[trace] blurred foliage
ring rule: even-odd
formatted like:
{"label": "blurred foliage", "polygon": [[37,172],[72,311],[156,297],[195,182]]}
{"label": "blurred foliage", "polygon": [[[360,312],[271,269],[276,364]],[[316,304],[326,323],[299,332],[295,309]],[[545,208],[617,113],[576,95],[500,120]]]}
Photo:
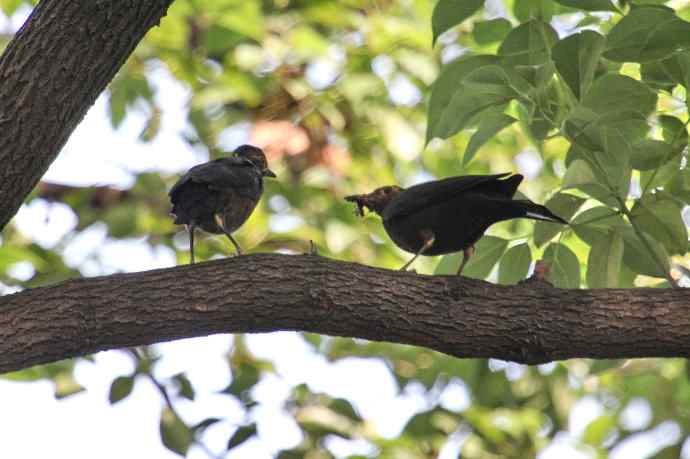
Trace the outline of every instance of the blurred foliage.
{"label": "blurred foliage", "polygon": [[[545,222],[511,221],[492,226],[465,270],[465,275],[510,284],[526,277],[537,259],[551,264],[550,281],[566,288],[667,286],[670,278],[685,284],[687,230],[683,214],[690,200],[690,174],[687,167],[690,7],[687,3],[640,0],[438,0],[315,1],[295,0],[176,0],[159,28],[151,30],[108,88],[110,122],[117,129],[133,112],[147,117],[139,138],[146,143],[157,137],[165,113],[159,106],[155,73],[162,68],[190,90],[184,137],[190,147],[217,157],[233,146],[222,140],[234,131],[264,148],[279,179],[267,182],[267,195],[247,224],[236,235],[244,248],[299,251],[312,239],[325,256],[396,269],[409,257],[391,244],[376,216],[359,219],[341,197],[391,183],[409,184],[430,178],[469,173],[521,172],[528,177],[520,191],[574,222],[568,227]],[[333,438],[367,443],[374,453],[348,457],[435,458],[446,444],[460,444],[462,458],[532,457],[570,432],[567,442],[591,457],[601,457],[628,440],[674,426],[647,457],[677,457],[690,428],[690,372],[685,360],[571,361],[536,367],[481,360],[457,360],[425,349],[304,334],[306,340],[331,362],[354,357],[385,360],[400,389],[422,386],[428,408],[414,415],[395,438],[382,438],[349,402],[301,385],[294,387],[285,408],[303,432],[300,444],[276,454],[281,458],[335,458],[329,446]],[[186,238],[167,216],[169,206],[165,192],[178,177],[149,173],[138,175],[130,189],[38,187],[28,201],[63,202],[79,218],[75,230],[48,249],[10,226],[4,233],[0,256],[0,282],[13,288],[26,288],[76,276],[100,262],[95,255],[77,263],[64,259],[68,246],[83,232],[104,226],[110,239],[144,238],[151,246],[175,249],[178,263],[187,263]],[[253,389],[267,374],[276,374],[272,363],[255,358],[238,335],[227,359],[233,375],[224,393],[244,406],[245,419],[227,440],[229,450],[262,435],[251,415],[262,400],[254,400]],[[160,425],[162,443],[182,455],[220,418],[189,424],[173,409],[176,400],[195,400],[195,389],[183,373],[157,383],[166,402]],[[73,363],[63,362],[10,374],[15,380],[53,379],[58,397],[81,390],[71,375]],[[129,396],[138,377],[152,378],[156,350],[147,348],[137,355],[136,372],[114,379],[109,396],[113,404]],[[571,409],[584,399],[596,401],[602,412],[579,432],[572,429]],[[416,270],[428,273],[455,273],[459,255],[418,260]],[[196,250],[200,260],[232,253],[223,238],[204,238]],[[446,402],[438,395],[459,384],[470,397],[466,407]],[[0,8],[7,16],[31,2],[0,0]],[[35,272],[28,279],[13,274],[18,263],[29,263]],[[638,422],[630,422],[632,406],[638,406]],[[649,407],[649,417],[640,416],[639,404]]]}

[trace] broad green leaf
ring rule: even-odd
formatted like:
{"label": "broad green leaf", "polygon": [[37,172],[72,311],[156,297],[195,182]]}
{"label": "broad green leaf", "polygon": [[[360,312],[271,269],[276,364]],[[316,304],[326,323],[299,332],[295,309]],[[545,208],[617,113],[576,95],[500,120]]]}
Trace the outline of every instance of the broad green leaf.
{"label": "broad green leaf", "polygon": [[480,119],[478,128],[472,136],[463,156],[463,166],[466,166],[474,157],[477,152],[486,142],[492,138],[499,132],[517,120],[514,118],[501,112],[487,112]]}
{"label": "broad green leaf", "polygon": [[552,50],[552,57],[558,71],[577,99],[581,99],[587,92],[592,83],[606,39],[601,35],[592,31],[584,31],[580,33],[571,35],[562,40],[558,41]]}
{"label": "broad green leaf", "polygon": [[458,25],[477,11],[484,5],[484,0],[439,0],[434,8],[432,16],[432,26],[433,36],[432,47],[436,42],[437,38],[443,33],[456,25]]}
{"label": "broad green leaf", "polygon": [[596,79],[583,99],[582,105],[590,109],[595,113],[602,114],[614,112],[623,113],[630,111],[646,116],[650,114],[656,107],[657,95],[644,84],[628,76],[617,74],[606,74]]}
{"label": "broad green leaf", "polygon": [[554,29],[547,23],[537,20],[532,20],[519,26],[511,31],[506,37],[499,48],[498,54],[504,58],[504,62],[510,66],[533,66],[543,64],[548,60],[551,48],[558,38],[558,36]]}
{"label": "broad green leaf", "polygon": [[606,288],[617,287],[622,261],[624,247],[622,237],[613,229],[607,233],[605,237],[600,237],[596,238],[590,249],[587,266],[587,283],[590,288]]}
{"label": "broad green leaf", "polygon": [[[575,214],[585,201],[585,199],[569,194],[559,192],[549,199],[545,204],[548,209],[554,213],[567,221]],[[542,246],[563,230],[568,228],[567,226],[557,223],[542,221],[535,222],[533,238],[536,246]]]}
{"label": "broad green leaf", "polygon": [[512,29],[511,22],[504,18],[498,18],[485,21],[479,21],[474,23],[473,28],[473,36],[478,45],[485,45],[497,42],[502,41]]}
{"label": "broad green leaf", "polygon": [[581,159],[575,159],[569,166],[563,179],[562,189],[568,189],[575,188],[580,190],[603,203],[616,206],[617,202],[612,191],[603,186],[598,178],[601,174],[595,174],[588,161]]}
{"label": "broad green leaf", "polygon": [[114,404],[130,395],[131,392],[134,386],[134,376],[121,376],[114,379],[111,385],[109,393],[109,403]]}
{"label": "broad green leaf", "polygon": [[690,46],[690,23],[684,21],[678,17],[673,9],[662,6],[642,6],[633,8],[613,28],[608,34],[606,50],[603,55],[608,59],[620,62],[645,62],[663,59],[669,56],[674,52]]}
{"label": "broad green leaf", "polygon": [[662,141],[650,139],[645,139],[632,145],[631,166],[639,170],[649,170],[658,167],[671,158],[672,149],[671,145]]}
{"label": "broad green leaf", "polygon": [[257,434],[257,425],[253,423],[248,425],[238,427],[228,441],[227,450],[230,450],[240,445],[251,438],[253,436]]}
{"label": "broad green leaf", "polygon": [[659,115],[659,122],[662,127],[662,136],[665,142],[671,144],[675,148],[682,150],[688,143],[688,132],[685,123],[676,117],[668,115]]}
{"label": "broad green leaf", "polygon": [[687,230],[682,218],[682,206],[669,194],[662,192],[647,194],[636,202],[631,212],[632,218],[642,229],[663,245],[670,254],[685,254],[688,244]]}
{"label": "broad green leaf", "polygon": [[647,243],[643,243],[639,236],[629,227],[619,228],[623,237],[625,246],[624,251],[623,262],[636,273],[654,277],[665,277],[665,274],[670,270],[669,256],[664,246],[657,241],[649,234],[643,233],[642,237],[644,237]]}
{"label": "broad green leaf", "polygon": [[686,168],[681,170],[675,175],[666,188],[671,195],[685,203],[686,205],[690,204],[690,169]]}
{"label": "broad green leaf", "polygon": [[576,216],[571,225],[577,236],[591,246],[599,239],[606,236],[607,233],[613,229],[627,227],[628,225],[618,212],[603,206],[598,206],[586,210]]}
{"label": "broad green leaf", "polygon": [[193,436],[191,430],[167,407],[162,410],[160,421],[159,429],[163,445],[170,450],[182,456],[185,456],[193,440]]}
{"label": "broad green leaf", "polygon": [[653,169],[640,172],[640,185],[643,191],[653,190],[659,188],[666,187],[669,182],[673,181],[683,168],[684,164],[684,159],[682,154],[671,155],[670,160],[664,163],[659,167]]}
{"label": "broad green leaf", "polygon": [[15,12],[24,2],[24,0],[0,0],[0,9],[4,14],[4,15],[8,17],[12,16]]}
{"label": "broad green leaf", "polygon": [[580,284],[580,264],[575,254],[565,245],[561,243],[551,243],[544,252],[543,259],[550,265],[548,280],[555,286],[561,288],[579,288]]}
{"label": "broad green leaf", "polygon": [[596,447],[600,447],[604,441],[608,439],[617,429],[617,418],[609,414],[604,414],[588,424],[583,434],[582,439],[585,443]]}
{"label": "broad green leaf", "polygon": [[525,242],[508,249],[501,259],[499,267],[498,278],[499,283],[513,285],[526,278],[532,260],[530,248]]}
{"label": "broad green leaf", "polygon": [[607,11],[618,12],[618,9],[614,6],[610,0],[554,0],[555,2],[565,6],[571,7],[579,10],[592,11]]}
{"label": "broad green leaf", "polygon": [[447,126],[452,124],[454,108],[450,106],[455,95],[461,97],[464,91],[461,82],[468,74],[483,66],[494,64],[498,60],[496,56],[480,55],[459,58],[443,67],[439,76],[432,86],[429,105],[426,138],[427,142],[433,138],[452,134],[445,134],[448,130]]}
{"label": "broad green leaf", "polygon": [[550,22],[555,12],[555,6],[552,0],[514,0],[513,7],[513,13],[516,19],[522,23],[533,19],[537,19],[546,22]]}

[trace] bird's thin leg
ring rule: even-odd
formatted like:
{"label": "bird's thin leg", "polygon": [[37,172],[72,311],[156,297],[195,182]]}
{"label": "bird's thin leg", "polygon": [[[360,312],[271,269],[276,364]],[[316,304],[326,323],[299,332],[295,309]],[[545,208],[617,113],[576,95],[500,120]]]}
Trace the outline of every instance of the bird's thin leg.
{"label": "bird's thin leg", "polygon": [[460,275],[469,259],[475,252],[475,250],[474,246],[471,246],[466,249],[463,250],[463,259],[458,270],[457,275]]}
{"label": "bird's thin leg", "polygon": [[237,255],[242,255],[243,253],[239,245],[232,236],[231,234],[223,229],[224,234],[228,237],[235,247],[237,252]]}
{"label": "bird's thin leg", "polygon": [[400,268],[401,271],[405,271],[407,267],[408,267],[415,261],[418,256],[423,254],[427,250],[434,244],[435,240],[434,236],[430,235],[426,240],[422,246],[417,252],[404,266]]}
{"label": "bird's thin leg", "polygon": [[220,214],[215,214],[214,217],[216,223],[218,227],[230,240],[235,247],[238,255],[242,255],[242,251],[239,245],[232,236],[225,228],[223,219]]}
{"label": "bird's thin leg", "polygon": [[194,245],[194,237],[195,225],[191,223],[188,227],[189,236],[190,254],[191,259],[190,264],[195,264]]}

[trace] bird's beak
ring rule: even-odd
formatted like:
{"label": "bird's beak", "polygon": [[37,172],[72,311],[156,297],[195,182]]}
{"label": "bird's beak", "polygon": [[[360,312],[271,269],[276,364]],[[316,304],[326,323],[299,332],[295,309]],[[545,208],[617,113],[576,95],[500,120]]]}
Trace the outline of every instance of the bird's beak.
{"label": "bird's beak", "polygon": [[357,205],[356,214],[361,217],[365,216],[364,215],[364,208],[366,199],[366,195],[351,195],[344,198],[346,201],[353,202]]}
{"label": "bird's beak", "polygon": [[266,177],[276,178],[276,174],[272,171],[269,169],[267,168],[262,171],[262,175]]}

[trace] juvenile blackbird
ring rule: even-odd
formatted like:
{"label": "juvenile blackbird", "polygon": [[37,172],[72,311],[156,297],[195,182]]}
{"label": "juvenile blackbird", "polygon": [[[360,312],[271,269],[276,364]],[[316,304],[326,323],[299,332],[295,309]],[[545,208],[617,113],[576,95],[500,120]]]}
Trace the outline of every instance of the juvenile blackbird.
{"label": "juvenile blackbird", "polygon": [[218,159],[192,167],[187,173],[182,176],[169,192],[173,206],[171,214],[175,219],[173,223],[186,225],[189,233],[191,263],[195,263],[194,250],[194,231],[197,227],[214,234],[225,234],[235,247],[239,256],[242,252],[240,247],[231,234],[248,219],[258,202],[263,192],[263,177],[275,177],[274,173],[267,167],[266,157],[261,149],[250,145],[242,145],[235,150],[231,156]]}
{"label": "juvenile blackbird", "polygon": [[545,207],[527,200],[513,200],[514,195],[524,176],[517,174],[505,179],[510,173],[493,175],[473,175],[454,177],[419,184],[406,189],[396,186],[381,187],[368,194],[347,196],[345,200],[357,203],[357,213],[362,216],[365,207],[381,216],[385,230],[396,245],[415,256],[400,269],[405,270],[419,255],[437,255],[463,251],[463,260],[458,271],[459,275],[474,251],[473,246],[491,225],[500,221],[516,218],[527,218],[568,224],[565,220],[554,214]]}

